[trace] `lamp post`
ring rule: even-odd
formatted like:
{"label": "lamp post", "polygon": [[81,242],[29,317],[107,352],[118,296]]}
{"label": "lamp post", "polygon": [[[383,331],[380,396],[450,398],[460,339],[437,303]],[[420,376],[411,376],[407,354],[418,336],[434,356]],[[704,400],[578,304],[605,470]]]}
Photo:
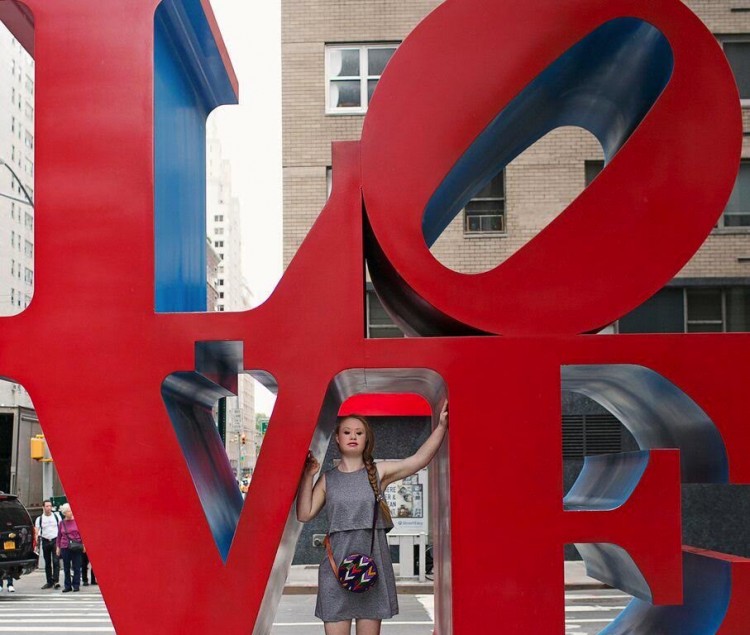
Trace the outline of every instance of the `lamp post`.
{"label": "lamp post", "polygon": [[0,197],[6,198],[16,202],[30,205],[33,209],[34,204],[32,199],[21,180],[11,166],[4,160],[0,158],[0,165],[4,166],[11,174],[13,178],[18,184],[25,198],[23,199],[14,197],[4,194],[0,194]]}

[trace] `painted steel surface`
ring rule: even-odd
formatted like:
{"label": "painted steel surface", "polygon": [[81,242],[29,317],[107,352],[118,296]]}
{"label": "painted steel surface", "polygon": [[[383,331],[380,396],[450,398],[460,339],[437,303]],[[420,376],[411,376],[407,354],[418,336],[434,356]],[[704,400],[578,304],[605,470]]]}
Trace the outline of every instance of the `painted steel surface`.
{"label": "painted steel surface", "polygon": [[[117,633],[268,633],[300,528],[291,511],[307,449],[322,457],[342,403],[361,393],[419,394],[436,414],[450,393],[451,430],[433,466],[437,633],[485,633],[563,633],[563,544],[592,544],[588,565],[603,575],[613,570],[655,605],[679,605],[693,597],[683,584],[680,533],[680,454],[711,437],[711,451],[724,452],[706,472],[730,483],[750,483],[750,435],[745,422],[748,335],[581,336],[639,304],[679,269],[709,232],[727,199],[738,165],[741,130],[738,94],[714,38],[678,0],[649,3],[626,0],[516,3],[479,0],[448,0],[421,24],[393,57],[372,102],[361,141],[334,144],[332,196],[270,299],[245,313],[156,313],[155,308],[155,161],[154,0],[28,0],[34,16],[36,72],[36,288],[32,304],[21,315],[0,319],[0,372],[28,388],[83,534]],[[598,179],[541,235],[500,268],[472,277],[448,271],[431,258],[425,242],[491,170],[473,144],[503,141],[510,102],[524,121],[534,121],[523,108],[548,102],[524,90],[539,77],[558,78],[583,42],[609,66],[568,73],[594,111],[607,105],[603,95],[638,95],[622,116],[585,116],[574,103],[563,103],[565,112],[592,128],[608,150],[610,162]],[[675,450],[667,433],[639,437],[644,454],[598,467],[617,481],[608,488],[582,475],[573,510],[563,507],[560,392],[567,384],[606,404],[620,404],[625,417],[660,412],[654,403],[621,406],[642,381],[675,404],[694,404],[701,417]],[[235,372],[245,369],[278,388],[279,396],[244,506],[240,508],[208,410],[215,398],[233,390]],[[731,598],[726,595],[726,572],[700,578],[710,589],[711,626],[690,618],[701,634],[748,632],[746,567],[732,563]],[[367,257],[385,303],[407,329],[435,337],[371,340],[364,339],[363,260]],[[499,546],[503,555],[497,574],[477,582],[476,559]],[[558,121],[549,115],[522,132],[517,151]],[[0,0],[0,15],[12,14],[28,43],[30,24],[9,0]],[[227,60],[212,18],[206,13],[212,60]],[[631,35],[650,59],[631,77]],[[653,68],[660,69],[662,84],[635,90]],[[549,94],[553,111],[563,100],[565,81]],[[600,28],[615,29],[603,44],[588,38]],[[660,418],[660,432],[681,425],[668,413]],[[146,583],[135,584],[124,571],[148,571]],[[603,71],[630,79],[621,86],[602,79]],[[608,381],[595,382],[585,368],[598,368]],[[512,151],[506,147],[493,158],[497,169]],[[433,195],[442,187],[447,193],[443,211]]]}
{"label": "painted steel surface", "polygon": [[[646,300],[680,270],[712,229],[728,198],[737,170],[741,139],[739,96],[731,71],[716,40],[682,2],[665,2],[577,0],[573,3],[545,0],[523,3],[469,0],[443,3],[419,25],[394,54],[372,100],[362,134],[363,189],[372,242],[370,268],[376,289],[401,317],[400,324],[412,332],[428,335],[480,332],[508,334],[571,334],[597,330]],[[533,240],[493,270],[474,275],[454,272],[437,261],[427,249],[438,231],[485,180],[552,127],[562,124],[583,126],[601,140],[608,162],[605,170],[572,204]],[[443,212],[433,195],[444,191]]]}

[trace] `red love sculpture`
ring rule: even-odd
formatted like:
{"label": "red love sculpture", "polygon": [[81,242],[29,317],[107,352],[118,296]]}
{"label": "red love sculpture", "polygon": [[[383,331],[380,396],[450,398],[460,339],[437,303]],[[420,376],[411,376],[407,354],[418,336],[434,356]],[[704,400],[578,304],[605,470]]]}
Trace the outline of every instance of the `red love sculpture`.
{"label": "red love sculpture", "polygon": [[[685,480],[744,483],[750,481],[750,438],[743,420],[750,341],[747,335],[582,337],[639,304],[679,270],[709,232],[729,193],[737,167],[741,134],[738,98],[726,63],[713,37],[679,0],[646,3],[627,0],[515,3],[480,0],[447,0],[399,48],[380,83],[360,142],[334,145],[334,192],[272,297],[257,309],[240,314],[155,313],[154,188],[160,187],[154,141],[154,0],[28,0],[29,13],[8,0],[0,0],[0,10],[28,44],[33,24],[36,66],[36,287],[33,302],[21,315],[0,319],[0,372],[28,388],[85,538],[117,633],[268,633],[299,528],[290,513],[307,450],[323,451],[341,402],[360,392],[421,394],[436,411],[450,391],[452,430],[435,464],[436,633],[504,633],[562,633],[564,624],[562,545],[582,543],[593,572],[636,593],[647,605],[684,602],[680,544],[680,473]],[[600,177],[541,235],[496,270],[472,277],[449,271],[434,260],[426,247],[474,187],[551,126],[587,125],[601,141],[610,162]],[[210,415],[211,401],[232,388],[232,375],[250,369],[278,385],[278,399],[243,509],[230,490]],[[562,387],[588,394],[612,407],[636,431],[643,453],[590,462],[564,504],[562,497],[560,393]],[[407,330],[436,337],[364,340],[363,261],[366,255],[387,307]],[[717,591],[713,611],[725,609],[737,633],[750,627],[738,599]],[[201,14],[216,35],[207,2],[170,0],[168,11]],[[696,416],[691,427],[660,407],[668,402]],[[226,52],[207,48],[202,52],[220,68]],[[504,556],[487,571],[477,569],[500,547]],[[133,582],[132,571],[147,571],[147,583]],[[733,579],[744,580],[744,564],[736,562]],[[441,73],[424,72],[440,62]]]}

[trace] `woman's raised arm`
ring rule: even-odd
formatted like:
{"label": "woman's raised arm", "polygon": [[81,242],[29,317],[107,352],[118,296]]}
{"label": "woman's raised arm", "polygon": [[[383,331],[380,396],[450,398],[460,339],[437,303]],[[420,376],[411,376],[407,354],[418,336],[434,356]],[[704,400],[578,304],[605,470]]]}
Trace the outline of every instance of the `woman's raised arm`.
{"label": "woman's raised arm", "polygon": [[448,404],[446,401],[440,413],[438,424],[427,439],[413,456],[397,461],[387,461],[376,463],[380,476],[382,491],[390,484],[413,474],[427,466],[440,448],[448,427]]}

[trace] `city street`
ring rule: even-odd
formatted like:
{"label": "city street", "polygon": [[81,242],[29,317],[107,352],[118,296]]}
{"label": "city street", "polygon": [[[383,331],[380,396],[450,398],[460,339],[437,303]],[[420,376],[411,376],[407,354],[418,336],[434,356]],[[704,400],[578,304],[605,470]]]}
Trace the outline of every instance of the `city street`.
{"label": "city street", "polygon": [[[16,593],[10,594],[3,590],[0,594],[0,633],[21,633],[35,635],[54,633],[67,633],[73,635],[91,633],[114,633],[113,629],[98,587],[82,587],[80,593],[63,594],[58,591],[41,591],[44,575],[38,571],[15,582]],[[593,589],[566,592],[566,616],[565,635],[595,635],[608,625],[629,601],[630,597],[616,590]],[[315,595],[286,595],[282,598],[270,635],[294,635],[323,634],[323,629],[319,621],[314,618]],[[392,620],[383,623],[382,632],[386,635],[432,635],[434,603],[432,595],[419,595],[401,594],[399,598],[400,614]],[[533,624],[529,624],[529,633],[534,633]]]}
{"label": "city street", "polygon": [[566,606],[565,631],[566,635],[593,635],[598,633],[614,620],[631,599],[631,597],[618,590],[610,589],[591,589],[593,590],[573,591],[566,592]]}
{"label": "city street", "polygon": [[81,592],[64,594],[57,590],[40,590],[45,581],[43,572],[38,570],[14,582],[16,591],[13,595],[4,589],[0,594],[0,633],[34,634],[61,633],[77,634],[114,632],[108,613],[97,586],[81,587]]}

